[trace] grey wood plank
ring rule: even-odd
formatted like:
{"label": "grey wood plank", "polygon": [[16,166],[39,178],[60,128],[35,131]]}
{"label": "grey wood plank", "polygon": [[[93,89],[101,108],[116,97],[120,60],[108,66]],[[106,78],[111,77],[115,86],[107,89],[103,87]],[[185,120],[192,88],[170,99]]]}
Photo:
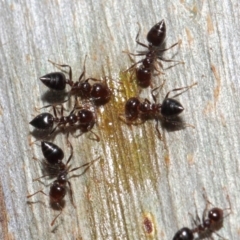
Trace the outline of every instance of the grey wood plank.
{"label": "grey wood plank", "polygon": [[[0,61],[1,65],[0,112],[0,132],[1,136],[0,153],[0,197],[0,237],[7,239],[171,239],[177,230],[184,226],[192,227],[190,213],[195,214],[196,209],[200,216],[206,204],[202,196],[204,187],[210,201],[217,207],[228,208],[227,194],[231,199],[232,214],[224,220],[224,227],[218,233],[226,239],[238,239],[240,218],[238,209],[240,196],[239,177],[239,92],[240,42],[239,5],[237,0],[211,1],[115,1],[111,0],[87,1],[9,1],[0,2]],[[46,193],[50,187],[43,184],[52,183],[46,179],[39,183],[31,181],[42,174],[40,164],[33,157],[43,159],[39,145],[28,145],[36,139],[31,135],[32,129],[28,122],[38,113],[34,108],[46,105],[46,87],[41,84],[38,78],[46,73],[57,70],[47,60],[72,65],[74,79],[77,80],[82,70],[85,54],[88,54],[87,65],[87,75],[99,78],[105,74],[119,81],[124,81],[124,91],[115,91],[114,100],[98,111],[98,125],[95,130],[101,139],[100,143],[89,140],[88,134],[76,139],[70,138],[74,148],[73,167],[78,166],[99,156],[103,159],[92,167],[84,176],[71,179],[76,209],[71,205],[68,195],[64,211],[53,228],[49,225],[58,212],[51,209],[48,199],[43,195],[36,195],[31,200],[35,204],[27,204],[26,195],[43,188]],[[140,40],[147,44],[145,37],[150,28],[161,19],[165,19],[167,26],[167,47],[181,39],[181,45],[166,52],[166,57],[184,61],[185,65],[179,65],[164,71],[164,75],[155,77],[154,82],[156,87],[166,78],[166,83],[158,98],[160,102],[169,90],[198,82],[198,85],[177,98],[184,106],[185,110],[182,116],[187,123],[195,125],[195,129],[189,128],[179,131],[161,130],[165,139],[165,144],[156,137],[155,123],[150,121],[140,126],[129,127],[118,121],[118,116],[123,110],[126,91],[128,96],[135,94],[137,89],[120,73],[131,65],[129,58],[122,51],[127,50],[134,52],[143,49],[136,45],[135,38],[138,28],[137,21],[141,26]],[[66,145],[64,135],[59,134],[55,140],[68,156],[70,151]],[[151,218],[154,231],[147,235],[143,222]],[[148,89],[141,92],[142,97],[151,97]],[[122,87],[116,81],[112,83],[115,89]],[[163,63],[165,69],[172,64]]]}

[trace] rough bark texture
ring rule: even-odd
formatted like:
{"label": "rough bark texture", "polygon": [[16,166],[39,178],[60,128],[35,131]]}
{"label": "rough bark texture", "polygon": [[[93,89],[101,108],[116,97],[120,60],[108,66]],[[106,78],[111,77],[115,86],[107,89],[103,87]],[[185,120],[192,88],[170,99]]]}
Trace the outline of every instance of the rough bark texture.
{"label": "rough bark texture", "polygon": [[[239,1],[233,0],[213,1],[215,0],[175,1],[162,0],[122,1],[107,0],[91,1],[82,0],[78,1],[8,1],[0,2],[0,55],[1,69],[0,106],[0,132],[1,136],[0,153],[0,239],[167,239],[171,239],[177,230],[184,226],[192,228],[191,214],[195,215],[196,209],[201,217],[206,203],[202,195],[205,189],[208,198],[216,207],[229,208],[227,196],[231,199],[232,213],[224,221],[224,227],[218,233],[226,239],[240,239],[239,213],[240,185],[239,116],[240,25],[239,20],[240,12]],[[50,224],[58,212],[52,209],[46,196],[39,194],[27,200],[26,196],[40,189],[48,193],[51,180],[44,179],[40,182],[33,182],[32,179],[42,175],[41,164],[34,158],[43,159],[39,143],[30,146],[29,143],[35,140],[29,121],[38,113],[36,109],[53,102],[55,98],[38,79],[42,75],[57,70],[48,60],[71,65],[73,70],[73,77],[76,82],[83,68],[84,56],[88,55],[86,67],[87,75],[97,78],[107,75],[113,79],[114,96],[111,102],[97,111],[98,124],[93,130],[102,138],[100,142],[89,140],[89,133],[77,138],[69,137],[74,149],[72,167],[78,166],[99,156],[103,159],[92,166],[84,176],[70,179],[74,193],[75,210],[71,203],[68,195],[63,213],[52,228]],[[141,27],[140,40],[147,44],[146,35],[150,28],[161,19],[165,19],[167,30],[166,47],[180,40],[180,46],[167,51],[165,57],[185,61],[184,65],[180,64],[164,71],[164,75],[156,76],[153,81],[153,86],[159,86],[165,78],[166,83],[157,98],[160,103],[169,90],[199,82],[196,86],[177,98],[183,105],[185,109],[182,116],[186,122],[195,126],[176,131],[159,126],[165,141],[158,140],[153,120],[140,125],[129,127],[117,118],[123,111],[124,102],[126,98],[137,94],[136,86],[130,82],[126,74],[120,73],[131,65],[129,57],[121,51],[126,50],[133,52],[143,49],[134,42],[139,23]],[[64,135],[59,133],[54,140],[64,151],[67,158],[70,151],[66,144]],[[140,96],[151,98],[149,88],[141,92]],[[174,64],[163,62],[164,69]]]}

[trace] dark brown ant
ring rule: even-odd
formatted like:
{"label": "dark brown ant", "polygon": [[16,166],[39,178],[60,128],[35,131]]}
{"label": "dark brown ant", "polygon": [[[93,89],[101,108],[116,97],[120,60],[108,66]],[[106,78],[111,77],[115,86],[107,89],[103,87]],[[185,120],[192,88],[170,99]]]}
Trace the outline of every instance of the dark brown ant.
{"label": "dark brown ant", "polygon": [[[147,119],[156,119],[156,127],[157,133],[159,138],[162,139],[161,134],[158,128],[159,117],[164,119],[164,120],[173,124],[178,124],[172,119],[179,115],[184,109],[180,102],[179,102],[173,98],[181,94],[181,93],[176,95],[169,99],[169,94],[172,92],[179,91],[181,90],[186,91],[198,83],[195,83],[187,87],[177,88],[172,90],[167,93],[162,103],[156,103],[156,95],[153,94],[159,87],[152,90],[151,93],[155,103],[151,103],[148,99],[141,101],[136,97],[133,97],[127,100],[125,107],[125,112],[124,116],[120,115],[120,119],[129,124],[140,124],[144,123]],[[162,89],[163,83],[160,88]]]}
{"label": "dark brown ant", "polygon": [[[85,79],[85,59],[84,64],[83,71],[80,76],[78,81],[73,83],[72,78],[72,70],[71,66],[64,64],[58,64],[53,62],[49,60],[52,64],[58,67],[64,68],[68,68],[70,70],[68,71],[69,79],[67,79],[65,75],[61,72],[55,72],[47,74],[41,77],[40,78],[41,81],[49,88],[53,90],[60,91],[64,90],[67,84],[71,87],[70,94],[78,95],[79,96],[83,99],[88,99],[92,100],[95,105],[98,106],[106,104],[110,99],[111,97],[111,92],[106,82],[106,77],[103,81],[93,78],[89,78]],[[95,83],[91,85],[88,81],[94,81]]]}
{"label": "dark brown ant", "polygon": [[[215,207],[209,210],[208,211],[208,206],[209,204],[213,204],[207,199],[205,194],[202,195],[205,199],[207,203],[202,215],[202,222],[198,216],[197,215],[197,220],[193,220],[196,226],[192,231],[193,233],[197,233],[200,239],[206,238],[208,239],[212,239],[211,235],[213,233],[221,237],[216,231],[220,230],[223,226],[223,220],[231,213],[231,205],[230,200],[228,195],[227,199],[229,203],[229,207],[225,209],[223,209]],[[228,214],[224,216],[224,210],[230,210]]]}
{"label": "dark brown ant", "polygon": [[[60,116],[58,116],[56,106],[52,105],[45,106],[44,108],[48,107],[52,107],[54,115],[50,113],[42,113],[35,117],[30,123],[32,126],[40,130],[51,130],[50,135],[59,127],[63,126],[63,127],[67,126],[65,125],[74,126],[81,131],[80,135],[86,132],[90,131],[96,136],[96,140],[99,141],[99,137],[93,132],[91,130],[96,122],[96,120],[93,112],[87,109],[81,109],[76,112],[77,106],[76,108],[76,103],[73,109],[70,113],[69,115],[65,116],[63,115],[63,111],[64,109],[62,104],[60,104],[61,108],[60,112]],[[53,129],[54,122],[58,124]]]}
{"label": "dark brown ant", "polygon": [[204,194],[203,195],[203,196],[207,202],[207,204],[203,212],[202,218],[202,222],[198,216],[197,217],[197,221],[193,220],[196,227],[192,229],[185,227],[179,230],[175,235],[173,239],[174,240],[193,240],[194,238],[194,234],[197,233],[200,240],[201,239],[206,239],[204,238],[210,239],[208,238],[213,239],[211,235],[214,233],[220,237],[222,236],[215,232],[222,228],[224,218],[228,216],[230,213],[225,216],[224,215],[224,210],[231,210],[231,206],[229,198],[229,195],[227,198],[229,202],[229,208],[225,209],[223,209],[215,207],[209,210],[206,209],[208,209],[208,205],[211,204]]}
{"label": "dark brown ant", "polygon": [[[153,26],[150,30],[147,35],[147,41],[150,43],[147,45],[139,41],[139,37],[140,29],[139,30],[135,41],[140,45],[148,49],[146,50],[148,51],[143,51],[136,54],[127,52],[129,55],[138,56],[146,56],[143,59],[135,63],[129,68],[125,71],[134,70],[135,70],[136,74],[136,79],[137,83],[140,87],[145,88],[151,85],[151,80],[155,69],[158,73],[159,74],[163,73],[159,71],[156,65],[156,63],[162,67],[161,62],[157,61],[159,60],[168,62],[172,62],[183,63],[181,62],[172,60],[164,59],[162,56],[163,52],[176,46],[178,43],[173,44],[172,46],[166,49],[162,49],[161,46],[163,45],[166,35],[166,27],[165,22],[166,21],[162,20],[161,21]],[[135,66],[140,63],[142,64],[138,67],[135,67]]]}
{"label": "dark brown ant", "polygon": [[[47,162],[51,165],[55,165],[55,166],[57,173],[57,179],[51,184],[49,194],[47,194],[41,190],[27,196],[27,198],[30,198],[35,195],[39,193],[41,193],[47,196],[49,196],[51,204],[55,205],[60,209],[60,213],[52,220],[51,225],[52,226],[53,226],[57,218],[61,215],[63,210],[62,205],[63,200],[69,188],[71,202],[72,202],[73,206],[76,207],[73,200],[73,193],[70,181],[68,180],[67,175],[71,172],[75,171],[81,168],[85,168],[84,170],[79,176],[83,175],[89,168],[93,163],[100,159],[100,157],[90,162],[84,164],[78,167],[70,169],[69,163],[72,158],[73,154],[73,148],[69,141],[69,144],[71,149],[71,153],[65,165],[62,161],[63,155],[64,155],[62,150],[56,145],[52,143],[46,142],[42,142],[42,150],[43,154],[46,158]],[[40,179],[49,175],[45,175],[40,177],[36,179],[33,180],[35,181]],[[68,189],[67,187],[68,184]]]}

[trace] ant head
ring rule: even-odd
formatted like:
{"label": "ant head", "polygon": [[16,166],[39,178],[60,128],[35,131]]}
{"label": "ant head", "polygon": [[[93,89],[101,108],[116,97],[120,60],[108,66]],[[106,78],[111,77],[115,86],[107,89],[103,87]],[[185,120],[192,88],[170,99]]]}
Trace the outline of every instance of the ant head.
{"label": "ant head", "polygon": [[91,97],[96,105],[102,105],[106,103],[110,100],[111,94],[110,90],[106,84],[99,83],[95,83],[92,87],[91,93]]}
{"label": "ant head", "polygon": [[92,112],[89,110],[85,109],[81,109],[78,113],[78,117],[80,125],[83,125],[88,124],[93,121],[94,121],[94,116],[93,112]]}
{"label": "ant head", "polygon": [[170,98],[165,98],[161,106],[161,114],[165,117],[173,117],[179,115],[184,109],[180,102],[177,101],[177,100]]}
{"label": "ant head", "polygon": [[59,184],[61,183],[57,180],[55,180],[52,185],[51,185],[49,194],[50,198],[50,201],[54,203],[58,203],[62,201],[62,200],[65,196],[67,191],[66,190],[65,185]]}
{"label": "ant head", "polygon": [[128,99],[125,105],[125,115],[127,120],[132,121],[136,120],[138,116],[138,109],[140,105],[140,102],[138,98],[134,97]]}
{"label": "ant head", "polygon": [[36,116],[32,121],[31,120],[29,124],[30,124],[34,127],[41,130],[48,130],[52,128],[53,126],[53,115],[49,113],[43,113]]}
{"label": "ant head", "polygon": [[151,69],[150,68],[146,68],[144,65],[142,65],[138,68],[136,68],[136,79],[138,86],[142,87],[140,88],[145,88],[149,87],[151,83],[152,73]]}
{"label": "ant head", "polygon": [[224,216],[223,215],[223,210],[219,208],[213,208],[209,210],[208,215],[209,220],[211,224],[210,228],[213,229],[220,229],[222,227],[223,223]]}

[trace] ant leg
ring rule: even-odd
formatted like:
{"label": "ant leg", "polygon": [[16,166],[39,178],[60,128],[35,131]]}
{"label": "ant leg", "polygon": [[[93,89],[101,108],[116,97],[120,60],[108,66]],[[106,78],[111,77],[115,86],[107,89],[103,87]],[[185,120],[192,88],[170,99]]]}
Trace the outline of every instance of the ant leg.
{"label": "ant leg", "polygon": [[85,173],[90,167],[90,166],[100,159],[102,158],[100,157],[97,158],[93,160],[78,167],[74,168],[69,171],[69,173],[77,170],[81,168],[84,168],[85,167],[84,171],[79,175],[77,176],[80,176],[84,174],[85,174]]}
{"label": "ant leg", "polygon": [[76,94],[75,96],[75,101],[73,109],[70,113],[70,114],[74,114],[72,113],[77,109],[81,108],[76,106],[78,106],[78,100]]}
{"label": "ant leg", "polygon": [[[55,127],[49,134],[48,136],[50,137],[56,130],[60,125],[63,125],[63,123],[58,123]],[[64,126],[65,126],[65,125],[64,124]]]}
{"label": "ant leg", "polygon": [[156,119],[156,123],[155,128],[157,132],[158,138],[162,141],[163,140],[162,135],[160,131],[158,125],[159,125],[159,121],[160,120]]}
{"label": "ant leg", "polygon": [[[89,130],[91,133],[92,134],[96,137],[94,138],[89,137],[89,139],[99,142],[100,142],[100,138],[97,134],[90,130]],[[80,133],[76,135],[77,134],[73,135],[75,138],[81,137],[79,136],[84,135],[82,134],[86,132],[80,132]]]}
{"label": "ant leg", "polygon": [[[130,77],[130,83],[132,83],[134,79],[133,74],[134,76],[134,72],[132,71],[131,70]],[[136,75],[136,74],[135,73],[135,75]]]}
{"label": "ant leg", "polygon": [[162,84],[158,87],[155,88],[151,90],[151,94],[154,101],[156,104],[156,97],[159,93],[158,91],[158,93],[154,95],[153,93],[158,89],[160,88],[159,92],[160,91],[161,91],[166,81],[165,79]]}
{"label": "ant leg", "polygon": [[227,199],[229,204],[229,207],[222,210],[230,210],[230,211],[227,215],[226,214],[224,218],[228,216],[232,213],[232,208],[230,199],[229,195],[227,195]]}
{"label": "ant leg", "polygon": [[101,80],[95,78],[89,77],[91,78],[87,78],[86,81],[91,80],[97,82],[101,82]]}
{"label": "ant leg", "polygon": [[68,164],[72,158],[73,154],[73,149],[72,145],[69,140],[67,135],[67,143],[70,147],[71,151],[70,155],[66,163],[67,166]]}
{"label": "ant leg", "polygon": [[183,90],[182,92],[177,94],[170,98],[174,98],[180,95],[194,86],[198,84],[197,82],[193,83],[192,85],[184,87],[178,88],[172,90],[167,93],[164,99],[167,99],[170,93],[173,92]]}
{"label": "ant leg", "polygon": [[128,56],[130,60],[134,65],[135,61],[132,57],[130,52],[128,51],[123,51],[124,54],[125,52]]}
{"label": "ant leg", "polygon": [[134,54],[136,53],[127,52],[123,51],[123,52],[129,54],[127,55],[136,56],[145,56],[146,54],[146,52],[141,52]]}
{"label": "ant leg", "polygon": [[90,129],[91,134],[92,134],[96,137],[94,138],[89,137],[89,139],[99,142],[100,142],[100,138],[96,133],[91,130]]}
{"label": "ant leg", "polygon": [[64,64],[58,64],[50,60],[47,60],[54,65],[54,66],[62,68],[69,68],[68,74],[69,76],[69,80],[72,84],[72,70],[71,66]]}
{"label": "ant leg", "polygon": [[47,194],[42,191],[44,190],[40,190],[32,194],[27,196],[27,198],[29,198],[37,194],[37,193],[41,193],[47,196],[49,196]]}
{"label": "ant leg", "polygon": [[208,199],[207,197],[206,190],[203,186],[203,195],[202,193],[204,200],[205,200],[207,205],[211,205],[214,206]]}
{"label": "ant leg", "polygon": [[197,227],[200,222],[201,222],[199,216],[197,212],[197,209],[195,215],[196,213],[196,220],[194,217],[191,213],[188,213],[191,217],[192,222],[195,227]]}
{"label": "ant leg", "polygon": [[29,146],[31,146],[37,142],[42,140],[40,139],[36,139],[38,140],[31,141],[29,144]]}
{"label": "ant leg", "polygon": [[144,105],[144,103],[151,104],[151,102],[146,98],[145,98],[143,102]]}
{"label": "ant leg", "polygon": [[130,125],[131,123],[131,121],[129,121],[126,119],[126,115],[124,114],[119,114],[118,119],[119,117],[119,121],[120,120],[126,124]]}
{"label": "ant leg", "polygon": [[33,179],[33,183],[34,181],[38,181],[39,179],[44,178],[52,175],[43,175],[43,176]]}
{"label": "ant leg", "polygon": [[[158,59],[162,61],[169,62],[174,62],[180,64],[184,64],[184,62],[183,61],[179,61],[171,59],[166,59],[161,56],[158,56]],[[158,52],[163,52],[168,50],[179,44],[181,42],[178,42],[169,47],[165,49],[158,49],[157,52],[160,53]]]}
{"label": "ant leg", "polygon": [[62,109],[63,106],[61,105],[69,100],[69,99],[66,100],[61,103],[55,104],[50,104],[37,109],[37,108],[35,109],[40,110],[46,108],[52,107],[53,108],[57,108],[57,106],[61,106]]}
{"label": "ant leg", "polygon": [[51,225],[52,226],[53,226],[57,218],[62,214],[63,210],[63,208],[59,205],[61,204],[57,203],[58,206],[61,210],[59,214],[52,220]]}
{"label": "ant leg", "polygon": [[156,50],[159,52],[160,50],[161,52],[166,51],[170,49],[179,44],[179,42],[176,43],[169,47],[164,49],[160,49]]}
{"label": "ant leg", "polygon": [[153,66],[154,70],[157,71],[157,74],[154,74],[154,76],[157,76],[161,74],[164,75],[165,73],[160,71],[158,67],[155,65],[159,65],[162,70],[163,68],[163,67],[162,63],[157,61],[157,64],[154,63]]}
{"label": "ant leg", "polygon": [[124,114],[119,114],[118,118],[123,122],[128,125],[140,125],[144,123],[146,121],[144,120],[139,118],[134,120],[128,120],[126,119],[126,115]]}
{"label": "ant leg", "polygon": [[166,59],[162,57],[159,57],[157,58],[165,62],[174,62],[180,64],[185,64],[185,62],[181,61],[174,60],[170,59]]}
{"label": "ant leg", "polygon": [[[64,67],[69,68],[68,72],[67,72],[69,76],[69,80],[66,80],[67,83],[71,86],[73,84],[72,77],[72,69],[69,65],[65,64],[59,64],[52,61],[48,59],[48,61],[54,65],[55,66],[59,68],[66,68]],[[67,71],[62,71],[65,72]]]}
{"label": "ant leg", "polygon": [[83,135],[83,132],[79,133],[78,135],[74,134],[71,135],[75,138],[81,137],[79,136]]}
{"label": "ant leg", "polygon": [[142,60],[144,59],[140,60],[132,65],[127,69],[123,72],[125,72],[133,70],[134,67],[138,64],[144,61]]}
{"label": "ant leg", "polygon": [[139,27],[138,33],[137,34],[135,40],[137,43],[138,44],[144,47],[148,48],[148,46],[144,44],[139,41],[139,37],[141,30],[140,24],[138,23],[137,23]]}
{"label": "ant leg", "polygon": [[[219,237],[220,239],[227,240],[224,238],[219,234],[215,231],[212,231],[212,233],[213,233]],[[211,240],[215,240],[214,239],[211,235],[210,238]]]}
{"label": "ant leg", "polygon": [[75,203],[74,205],[73,197],[73,193],[72,189],[71,184],[68,180],[67,182],[69,186],[70,197],[72,204],[74,207],[75,209],[76,207]]}
{"label": "ant leg", "polygon": [[[80,76],[78,81],[80,82],[84,79],[85,79],[86,66],[85,68],[87,56],[86,54],[85,57],[83,68],[83,71]],[[83,79],[82,80],[82,78],[83,78]]]}

